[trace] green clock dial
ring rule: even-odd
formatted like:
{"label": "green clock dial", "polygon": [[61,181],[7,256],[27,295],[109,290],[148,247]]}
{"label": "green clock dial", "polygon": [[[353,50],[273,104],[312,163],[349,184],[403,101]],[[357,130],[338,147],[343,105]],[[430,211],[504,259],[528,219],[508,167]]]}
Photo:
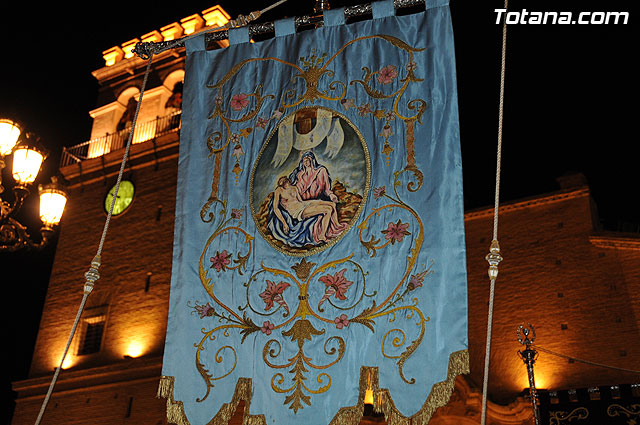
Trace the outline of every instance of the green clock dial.
{"label": "green clock dial", "polygon": [[[121,214],[129,207],[133,200],[135,189],[133,183],[127,180],[122,180],[120,184],[114,205],[112,215],[115,216]],[[110,210],[111,206],[116,190],[116,184],[109,191],[105,197],[104,206],[106,213]]]}

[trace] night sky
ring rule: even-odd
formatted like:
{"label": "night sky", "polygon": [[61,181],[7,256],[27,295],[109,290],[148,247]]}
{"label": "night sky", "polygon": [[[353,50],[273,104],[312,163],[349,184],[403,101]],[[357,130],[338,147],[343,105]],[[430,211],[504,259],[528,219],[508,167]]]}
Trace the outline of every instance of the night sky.
{"label": "night sky", "polygon": [[[555,179],[567,173],[580,172],[586,175],[605,230],[640,231],[640,215],[637,208],[638,159],[634,126],[637,119],[638,71],[631,58],[638,56],[636,7],[629,1],[510,1],[510,11],[607,12],[630,12],[628,25],[508,25],[507,42],[501,203],[560,189]],[[0,67],[0,117],[13,117],[39,136],[51,153],[36,183],[45,183],[56,173],[62,147],[82,143],[90,137],[91,121],[88,112],[96,107],[98,85],[91,72],[103,66],[102,51],[217,4],[205,1],[143,3],[118,1],[74,9],[55,1],[35,5],[30,2],[16,1],[3,3],[0,30],[2,34],[2,63]],[[466,210],[493,205],[494,199],[502,27],[496,24],[496,9],[505,6],[503,1],[450,1],[455,39]],[[2,390],[3,407],[11,407],[10,381],[26,379],[54,253],[55,244],[38,253],[0,253],[2,276],[3,345],[9,349],[10,365]],[[312,13],[313,1],[291,0],[261,17],[266,21]],[[248,2],[224,0],[219,3],[233,18],[270,5],[273,1]],[[33,194],[20,218],[38,238],[37,199]],[[332,8],[363,3],[361,1],[330,1]],[[3,186],[11,188],[10,163],[3,173]],[[96,247],[88,247],[87,258],[93,257],[100,235],[96,235]],[[78,275],[78,303],[81,296],[83,277]]]}

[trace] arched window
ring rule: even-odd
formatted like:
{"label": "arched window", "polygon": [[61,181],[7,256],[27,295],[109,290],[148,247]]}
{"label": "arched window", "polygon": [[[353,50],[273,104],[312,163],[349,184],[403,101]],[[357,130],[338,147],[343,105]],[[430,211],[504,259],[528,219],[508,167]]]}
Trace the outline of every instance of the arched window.
{"label": "arched window", "polygon": [[184,70],[176,70],[168,75],[163,84],[166,88],[170,90],[171,94],[165,103],[164,107],[168,121],[168,125],[166,126],[166,130],[173,130],[179,128],[182,109],[182,95],[184,75]]}

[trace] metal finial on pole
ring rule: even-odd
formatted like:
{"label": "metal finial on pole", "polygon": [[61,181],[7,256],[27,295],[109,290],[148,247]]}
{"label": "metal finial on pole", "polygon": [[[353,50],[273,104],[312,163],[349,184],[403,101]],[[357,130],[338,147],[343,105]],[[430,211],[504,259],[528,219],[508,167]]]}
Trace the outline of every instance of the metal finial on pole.
{"label": "metal finial on pole", "polygon": [[537,404],[538,400],[537,390],[535,384],[534,370],[533,366],[539,353],[531,347],[536,338],[534,326],[529,323],[528,328],[523,325],[519,325],[517,332],[518,336],[518,340],[521,344],[526,346],[525,350],[517,352],[522,358],[527,367],[527,369],[532,407],[534,415],[535,425],[540,425],[540,417]]}
{"label": "metal finial on pole", "polygon": [[330,10],[330,5],[328,0],[316,0],[315,3],[314,8],[314,12],[317,14],[321,13],[326,10]]}

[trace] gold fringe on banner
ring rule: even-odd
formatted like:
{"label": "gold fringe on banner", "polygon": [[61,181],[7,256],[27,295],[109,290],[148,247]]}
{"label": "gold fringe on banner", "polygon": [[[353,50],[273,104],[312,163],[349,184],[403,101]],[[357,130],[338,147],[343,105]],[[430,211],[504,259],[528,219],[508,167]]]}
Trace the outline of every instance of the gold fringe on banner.
{"label": "gold fringe on banner", "polygon": [[387,389],[379,389],[374,392],[374,409],[375,411],[384,413],[388,425],[426,425],[429,421],[437,409],[447,404],[454,388],[456,376],[470,373],[469,364],[469,355],[468,350],[461,350],[450,355],[449,360],[447,377],[444,381],[434,384],[430,393],[422,407],[416,414],[410,417],[403,416],[397,409]]}
{"label": "gold fringe on banner", "polygon": [[358,401],[355,406],[345,407],[340,408],[340,409],[329,425],[359,425],[362,418],[367,390],[375,391],[378,386],[378,367],[372,367],[362,366],[360,370],[359,389]]}
{"label": "gold fringe on banner", "polygon": [[175,378],[171,376],[162,376],[160,380],[157,394],[157,398],[165,398],[166,400],[167,419],[168,423],[178,425],[190,425],[184,411],[184,407],[182,401],[175,401],[173,395]]}
{"label": "gold fringe on banner", "polygon": [[[401,414],[396,407],[387,389],[379,388],[378,368],[362,366],[360,372],[358,401],[355,406],[342,407],[328,425],[359,425],[362,418],[367,390],[371,391],[373,396],[373,407],[375,412],[383,413],[388,425],[426,425],[438,408],[446,405],[453,391],[456,376],[469,373],[469,354],[467,349],[450,354],[446,380],[434,384],[430,393],[422,407],[415,415],[408,417]],[[244,401],[243,425],[266,425],[265,415],[249,415],[249,410],[252,394],[252,380],[248,378],[239,378],[231,401],[223,405],[216,415],[207,425],[226,425],[235,413],[240,401]],[[158,398],[167,398],[167,419],[169,424],[182,425],[190,425],[185,415],[182,402],[173,400],[174,377],[162,376],[158,391]]]}
{"label": "gold fringe on banner", "polygon": [[264,415],[248,415],[252,394],[252,380],[249,378],[239,378],[231,401],[232,402],[224,404],[216,415],[207,425],[227,425],[232,416],[234,415],[241,400],[245,402],[243,414],[243,425],[266,425],[266,421]]}

